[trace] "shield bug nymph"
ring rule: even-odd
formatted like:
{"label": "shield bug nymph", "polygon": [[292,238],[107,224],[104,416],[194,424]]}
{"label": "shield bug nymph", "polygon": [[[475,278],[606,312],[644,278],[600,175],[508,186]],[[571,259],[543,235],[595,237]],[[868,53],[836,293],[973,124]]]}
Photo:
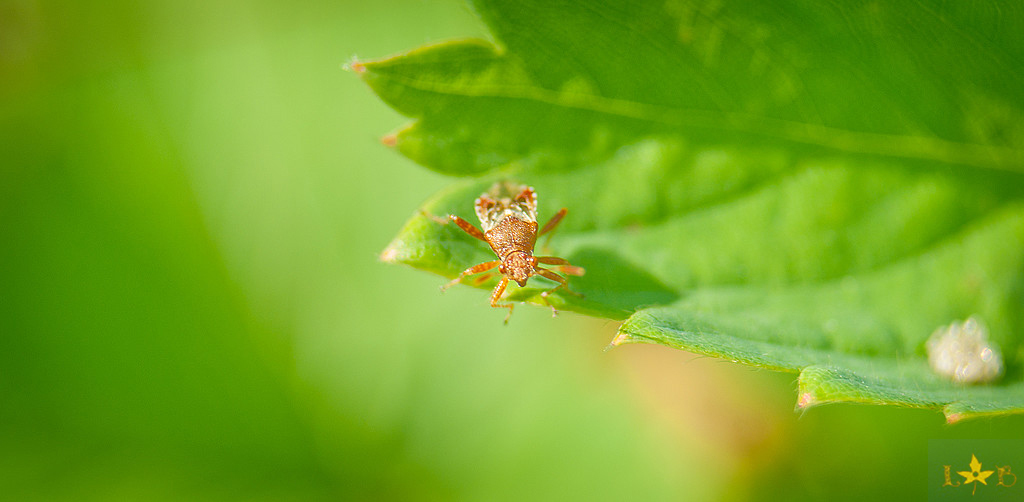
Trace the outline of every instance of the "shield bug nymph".
{"label": "shield bug nymph", "polygon": [[[582,267],[574,266],[562,258],[551,256],[538,257],[533,255],[537,238],[553,231],[567,213],[567,209],[562,207],[538,232],[537,213],[537,196],[533,188],[508,181],[495,184],[475,201],[475,211],[483,229],[482,231],[469,222],[455,215],[448,215],[448,220],[436,219],[443,223],[453,221],[468,234],[487,243],[499,259],[479,264],[464,270],[453,280],[441,287],[442,291],[460,282],[466,276],[488,272],[496,267],[502,278],[491,294],[490,305],[496,308],[508,308],[509,312],[505,319],[506,324],[514,307],[513,303],[498,303],[510,280],[514,281],[524,287],[531,276],[538,275],[557,282],[557,286],[542,293],[540,298],[551,308],[554,316],[558,312],[548,300],[550,294],[560,289],[575,295],[582,296],[568,289],[568,280],[550,269],[540,268],[540,264],[549,265],[565,274],[580,276],[586,272]],[[485,281],[494,273],[487,273],[474,281],[478,284]]]}

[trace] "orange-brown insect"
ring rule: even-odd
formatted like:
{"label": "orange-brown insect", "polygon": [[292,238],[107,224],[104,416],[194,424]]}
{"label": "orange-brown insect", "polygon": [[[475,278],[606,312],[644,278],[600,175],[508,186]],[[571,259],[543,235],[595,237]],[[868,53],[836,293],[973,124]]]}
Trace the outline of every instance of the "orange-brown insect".
{"label": "orange-brown insect", "polygon": [[[488,243],[499,259],[479,264],[465,270],[456,278],[442,287],[442,291],[460,282],[464,277],[485,272],[497,267],[502,278],[493,291],[490,300],[490,306],[497,308],[508,308],[509,312],[505,319],[506,324],[515,305],[511,303],[498,303],[510,279],[524,287],[531,276],[538,275],[560,283],[553,288],[541,294],[543,301],[551,308],[554,316],[558,312],[547,299],[550,294],[559,289],[581,296],[569,289],[567,279],[549,269],[541,268],[540,264],[552,265],[565,274],[580,276],[586,272],[583,268],[571,265],[567,260],[557,257],[534,257],[533,253],[537,238],[554,230],[568,211],[563,207],[538,232],[537,213],[537,196],[532,187],[506,181],[497,183],[475,200],[475,209],[483,231],[458,216],[448,214],[448,219],[454,222],[469,235]],[[492,274],[488,273],[475,280],[479,284],[488,279]],[[449,221],[438,219],[444,223]]]}

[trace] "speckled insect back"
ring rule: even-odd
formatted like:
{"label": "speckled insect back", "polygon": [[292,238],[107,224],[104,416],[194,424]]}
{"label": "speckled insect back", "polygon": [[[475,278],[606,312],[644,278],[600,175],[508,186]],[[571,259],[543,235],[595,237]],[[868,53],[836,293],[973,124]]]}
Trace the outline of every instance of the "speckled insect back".
{"label": "speckled insect back", "polygon": [[508,217],[513,217],[519,220],[536,225],[537,219],[537,197],[534,188],[506,181],[497,183],[475,200],[475,210],[484,232],[488,232],[497,226]]}
{"label": "speckled insect back", "polygon": [[[571,265],[567,260],[556,257],[535,257],[533,253],[537,238],[552,231],[567,213],[567,209],[563,208],[550,219],[538,233],[537,212],[537,195],[532,187],[509,181],[502,181],[495,184],[475,200],[475,211],[480,221],[483,232],[459,216],[449,215],[447,219],[434,218],[442,224],[452,220],[463,230],[472,236],[488,243],[499,259],[479,264],[464,271],[456,278],[442,287],[442,291],[460,282],[464,277],[485,272],[496,268],[503,277],[492,293],[490,303],[492,307],[508,308],[509,312],[505,319],[506,324],[515,305],[511,303],[498,303],[510,280],[524,287],[531,276],[538,275],[559,283],[556,287],[542,293],[541,298],[552,310],[554,316],[558,312],[548,300],[548,295],[559,289],[582,296],[568,289],[568,280],[549,269],[541,268],[540,264],[552,265],[564,274],[580,276],[586,272],[583,268]],[[488,273],[475,280],[477,284],[486,281],[492,274]]]}

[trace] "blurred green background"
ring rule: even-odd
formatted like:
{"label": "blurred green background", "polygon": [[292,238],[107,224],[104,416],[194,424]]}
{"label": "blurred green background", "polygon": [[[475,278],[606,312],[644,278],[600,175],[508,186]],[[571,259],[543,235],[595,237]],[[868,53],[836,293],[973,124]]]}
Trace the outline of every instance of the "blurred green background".
{"label": "blurred green background", "polygon": [[627,346],[603,353],[617,326],[567,313],[554,320],[543,308],[520,307],[507,328],[481,292],[459,287],[439,295],[442,278],[379,263],[376,256],[422,200],[450,182],[381,147],[377,138],[405,123],[341,66],[353,57],[378,58],[449,37],[488,35],[469,9],[456,1],[295,2],[247,1],[53,2],[0,0],[0,492],[5,500],[645,499],[874,498],[924,497],[928,438],[1024,438],[1024,420],[1015,417],[946,426],[938,412],[848,405],[827,406],[796,414],[795,375],[769,373],[654,346]]}

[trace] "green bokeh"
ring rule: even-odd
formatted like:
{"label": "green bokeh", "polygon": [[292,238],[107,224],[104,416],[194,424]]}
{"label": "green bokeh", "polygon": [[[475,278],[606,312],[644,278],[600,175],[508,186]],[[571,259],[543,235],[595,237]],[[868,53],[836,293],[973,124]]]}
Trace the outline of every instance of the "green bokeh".
{"label": "green bokeh", "polygon": [[373,58],[453,36],[487,36],[469,9],[456,2],[46,2],[1,0],[0,5],[0,492],[12,500],[41,500],[638,499],[756,498],[782,493],[794,498],[924,496],[929,437],[1022,437],[1024,419],[1010,418],[947,427],[931,412],[851,406],[825,407],[795,414],[793,376],[759,372],[656,347],[625,347],[602,353],[617,326],[566,314],[554,321],[544,309],[523,307],[504,328],[504,312],[487,308],[484,294],[463,287],[437,294],[443,279],[379,263],[376,256],[424,198],[448,182],[383,148],[376,139],[404,122],[341,66],[354,55]]}

